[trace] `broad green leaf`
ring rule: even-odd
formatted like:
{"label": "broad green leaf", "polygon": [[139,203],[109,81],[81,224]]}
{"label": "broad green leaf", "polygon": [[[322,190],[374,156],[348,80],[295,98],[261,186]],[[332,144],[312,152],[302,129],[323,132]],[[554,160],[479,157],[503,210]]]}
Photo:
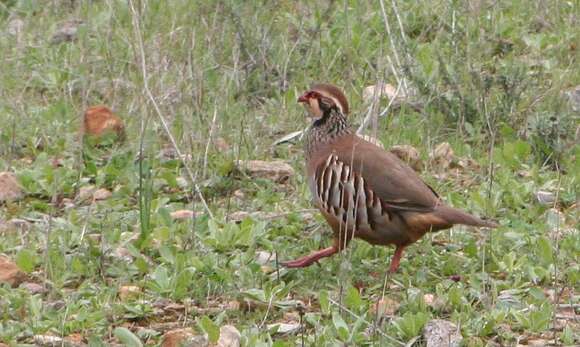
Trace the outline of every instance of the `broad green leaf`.
{"label": "broad green leaf", "polygon": [[218,326],[208,317],[207,316],[203,316],[199,321],[200,328],[206,333],[208,334],[209,341],[212,343],[216,343],[220,336],[220,330]]}
{"label": "broad green leaf", "polygon": [[346,295],[345,300],[346,305],[350,308],[357,311],[361,309],[363,306],[363,302],[357,289],[351,286],[350,286],[347,291]]}
{"label": "broad green leaf", "polygon": [[31,251],[27,249],[24,249],[19,252],[18,253],[16,257],[16,263],[19,268],[23,271],[29,273],[33,271],[38,261],[38,257],[36,254]]}
{"label": "broad green leaf", "polygon": [[328,292],[325,290],[321,290],[319,294],[319,301],[322,313],[328,314],[330,312],[329,297]]}
{"label": "broad green leaf", "polygon": [[347,341],[349,337],[349,331],[348,326],[338,312],[333,312],[332,317],[334,326],[339,336],[342,341]]}
{"label": "broad green leaf", "polygon": [[114,334],[116,338],[120,340],[123,344],[124,345],[130,347],[142,347],[143,345],[139,338],[126,328],[122,327],[118,327],[114,330]]}
{"label": "broad green leaf", "polygon": [[547,238],[542,236],[542,237],[538,238],[537,243],[536,241],[538,255],[543,263],[547,265],[551,264],[553,261],[553,252],[552,247],[550,242]]}

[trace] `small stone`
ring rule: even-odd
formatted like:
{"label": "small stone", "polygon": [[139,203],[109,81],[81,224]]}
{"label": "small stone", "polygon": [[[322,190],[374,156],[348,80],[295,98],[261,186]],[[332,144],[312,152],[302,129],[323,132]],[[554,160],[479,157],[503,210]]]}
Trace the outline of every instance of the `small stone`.
{"label": "small stone", "polygon": [[0,256],[0,283],[7,283],[13,287],[16,287],[24,281],[26,277],[25,273],[20,270],[16,264],[6,257]]}
{"label": "small stone", "polygon": [[26,232],[30,230],[31,224],[31,223],[26,220],[22,219],[14,218],[6,222],[0,220],[0,232]]}
{"label": "small stone", "polygon": [[202,335],[195,335],[191,328],[185,328],[183,329],[176,329],[169,331],[164,334],[162,342],[160,347],[209,347],[209,342],[207,337]]}
{"label": "small stone", "polygon": [[189,182],[183,177],[177,177],[176,180],[178,187],[182,189],[189,188]]}
{"label": "small stone", "polygon": [[445,302],[440,298],[435,296],[434,294],[428,293],[429,294],[424,294],[423,299],[426,305],[434,309],[438,310],[445,306]]}
{"label": "small stone", "polygon": [[569,323],[567,319],[555,319],[553,323],[553,329],[557,331],[563,331]]}
{"label": "small stone", "polygon": [[84,186],[80,188],[77,195],[77,199],[80,201],[84,201],[88,200],[92,198],[95,191],[96,191],[96,187],[92,185],[87,185],[89,186]]}
{"label": "small stone", "polygon": [[158,155],[158,158],[166,160],[172,160],[177,159],[177,152],[174,147],[168,146],[164,146],[160,151]]}
{"label": "small stone", "polygon": [[119,297],[122,301],[126,301],[130,299],[133,299],[137,297],[142,293],[141,289],[137,286],[129,285],[125,286],[121,286],[119,289],[118,293]]}
{"label": "small stone", "polygon": [[544,339],[531,339],[527,341],[527,346],[532,347],[542,347],[547,346],[549,345],[549,341]]}
{"label": "small stone", "polygon": [[65,42],[71,42],[76,40],[79,26],[83,24],[82,20],[74,19],[61,23],[60,27],[55,31],[51,39],[51,44],[57,44]]}
{"label": "small stone", "polygon": [[7,29],[8,34],[15,36],[19,35],[22,31],[25,25],[24,21],[18,18],[14,18],[8,22]]}
{"label": "small stone", "polygon": [[372,101],[375,97],[379,99],[385,95],[389,100],[395,98],[396,101],[401,101],[406,99],[407,97],[402,88],[400,88],[398,94],[396,87],[390,84],[386,83],[379,84],[373,85],[368,86],[363,89],[363,99],[366,103]]}
{"label": "small stone", "polygon": [[546,191],[537,191],[536,194],[536,198],[538,202],[542,205],[553,205],[556,200],[556,197],[554,193]]}
{"label": "small stone", "polygon": [[0,202],[9,201],[15,201],[21,199],[23,196],[22,188],[21,188],[16,177],[13,173],[9,172],[0,172]]}
{"label": "small stone", "polygon": [[240,222],[245,219],[251,216],[252,215],[248,212],[244,211],[236,211],[238,212],[234,212],[228,215],[228,219],[235,222]]}
{"label": "small stone", "polygon": [[458,347],[461,345],[462,337],[456,325],[449,321],[437,319],[433,319],[426,324],[423,330],[423,335],[426,342],[426,347],[437,347],[441,346]]}
{"label": "small stone", "polygon": [[214,140],[214,144],[217,150],[221,152],[225,152],[229,150],[230,148],[230,146],[224,138],[220,137],[219,137]]}
{"label": "small stone", "polygon": [[188,210],[176,210],[178,211],[171,212],[170,215],[172,219],[179,220],[187,220],[195,218],[199,215],[199,213],[194,211]]}
{"label": "small stone", "polygon": [[72,334],[63,338],[58,336],[46,335],[34,335],[33,339],[36,346],[44,346],[48,347],[59,346],[73,347],[82,346],[87,346],[83,342],[83,336],[80,334]]}
{"label": "small stone", "polygon": [[66,303],[62,300],[55,300],[57,301],[47,302],[45,305],[46,308],[54,310],[59,310],[65,307],[66,305]]}
{"label": "small stone", "polygon": [[439,169],[447,169],[450,165],[454,158],[454,152],[449,143],[447,142],[443,142],[436,146],[436,147],[430,156],[434,166]]}
{"label": "small stone", "polygon": [[378,317],[388,316],[392,316],[396,313],[400,306],[400,302],[394,300],[388,297],[379,300],[375,305],[371,306],[372,315],[376,315],[378,310]]}
{"label": "small stone", "polygon": [[114,133],[117,135],[117,139],[122,141],[125,137],[125,127],[123,121],[107,107],[103,105],[89,107],[85,112],[83,120],[83,131],[84,135],[90,135],[98,138],[110,133]]}
{"label": "small stone", "polygon": [[423,298],[424,301],[427,306],[431,306],[434,302],[435,300],[435,295],[429,293],[424,295]]}
{"label": "small stone", "polygon": [[239,167],[253,178],[262,178],[271,180],[280,183],[284,183],[289,180],[290,177],[294,176],[295,172],[293,168],[288,164],[282,161],[271,161],[251,160],[239,162]]}
{"label": "small stone", "polygon": [[74,201],[71,199],[67,198],[63,198],[62,201],[62,205],[63,205],[65,209],[70,209],[75,207]]}
{"label": "small stone", "polygon": [[71,346],[69,345],[76,346],[80,346],[84,345],[83,341],[84,339],[82,335],[78,333],[74,333],[74,334],[69,335],[64,338],[65,346]]}
{"label": "small stone", "polygon": [[233,196],[239,199],[244,199],[245,197],[245,193],[240,189],[238,189],[234,191]]}
{"label": "small stone", "polygon": [[22,288],[26,290],[31,294],[33,295],[38,294],[42,294],[47,292],[47,289],[43,286],[39,284],[32,282],[25,282],[21,284],[20,284],[19,288]]}
{"label": "small stone", "polygon": [[569,90],[565,91],[564,94],[568,99],[571,109],[576,112],[580,112],[580,85],[579,85],[575,87],[574,87]]}
{"label": "small stone", "polygon": [[112,256],[120,261],[130,262],[134,259],[131,253],[127,248],[123,247],[118,247],[113,251]]}
{"label": "small stone", "polygon": [[54,346],[59,346],[64,345],[64,339],[58,336],[46,335],[35,335],[33,338],[34,342],[36,346],[45,346],[49,347]]}
{"label": "small stone", "polygon": [[217,342],[217,347],[239,347],[240,345],[241,334],[240,333],[235,326],[229,325],[225,325],[220,328],[220,336]]}
{"label": "small stone", "polygon": [[300,329],[300,325],[297,321],[292,323],[280,323],[268,324],[267,326],[268,330],[272,330],[277,327],[276,334],[292,334],[297,333]]}
{"label": "small stone", "polygon": [[93,194],[93,198],[95,201],[99,201],[109,199],[112,195],[111,191],[108,190],[104,188],[103,188],[96,190]]}
{"label": "small stone", "polygon": [[[104,79],[97,80],[94,84],[94,91],[100,96],[102,100],[109,100],[120,94],[126,94],[130,92],[136,88],[131,82],[122,78],[102,78]],[[79,83],[75,83],[73,86],[73,91],[77,91],[79,93],[83,92],[83,86]]]}
{"label": "small stone", "polygon": [[397,145],[390,148],[389,151],[394,154],[400,159],[405,162],[415,170],[416,172],[420,172],[423,168],[423,164],[420,157],[418,150],[412,146],[408,145]]}
{"label": "small stone", "polygon": [[275,260],[275,255],[272,253],[265,251],[260,251],[256,252],[256,263],[258,263],[260,265],[265,265],[269,263],[270,262]]}

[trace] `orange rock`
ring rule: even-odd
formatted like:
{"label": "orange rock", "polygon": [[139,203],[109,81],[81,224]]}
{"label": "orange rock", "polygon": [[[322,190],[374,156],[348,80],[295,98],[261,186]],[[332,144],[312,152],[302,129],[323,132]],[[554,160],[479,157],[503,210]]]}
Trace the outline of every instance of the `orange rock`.
{"label": "orange rock", "polygon": [[385,299],[380,299],[375,305],[371,306],[370,310],[374,316],[378,313],[379,317],[388,316],[393,316],[398,310],[400,306],[399,302],[387,297],[383,298]]}
{"label": "orange rock", "polygon": [[207,346],[208,344],[207,337],[202,335],[196,336],[191,328],[185,328],[183,329],[177,329],[166,332],[163,337],[161,345],[163,347],[193,346]]}
{"label": "orange rock", "polygon": [[13,173],[9,172],[0,172],[0,202],[5,201],[18,200],[22,198],[23,194],[21,186],[20,186],[16,177]]}
{"label": "orange rock", "polygon": [[13,288],[17,286],[25,280],[26,276],[18,267],[18,266],[7,258],[0,255],[0,283],[9,283]]}
{"label": "orange rock", "polygon": [[84,336],[78,333],[74,333],[64,338],[64,345],[68,344],[65,342],[67,342],[73,345],[82,345],[84,340]]}
{"label": "orange rock", "polygon": [[123,121],[111,111],[108,107],[101,105],[97,106],[93,106],[87,109],[84,115],[83,126],[83,131],[85,135],[91,135],[96,137],[100,137],[108,133],[112,132],[117,134],[119,140],[123,140],[125,136],[125,129]]}
{"label": "orange rock", "polygon": [[119,297],[122,301],[126,301],[132,298],[136,298],[137,297],[142,293],[141,289],[137,286],[127,285],[128,286],[124,286],[120,287],[118,293]]}
{"label": "orange rock", "polygon": [[171,212],[170,215],[173,219],[177,220],[190,219],[197,217],[200,213],[190,210],[176,210],[178,211]]}

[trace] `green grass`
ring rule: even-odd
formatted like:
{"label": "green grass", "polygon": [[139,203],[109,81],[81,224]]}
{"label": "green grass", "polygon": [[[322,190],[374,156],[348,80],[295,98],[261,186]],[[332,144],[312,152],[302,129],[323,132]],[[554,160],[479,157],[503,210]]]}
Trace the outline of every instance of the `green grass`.
{"label": "green grass", "polygon": [[[559,303],[578,305],[580,237],[578,230],[578,117],[562,94],[580,83],[578,54],[580,6],[577,1],[396,1],[400,24],[391,1],[383,3],[391,34],[387,35],[380,2],[198,1],[134,2],[92,1],[53,1],[17,0],[0,2],[0,171],[15,171],[27,195],[23,200],[0,205],[0,252],[8,256],[48,291],[32,295],[25,289],[0,285],[0,343],[31,344],[35,335],[80,336],[93,345],[128,339],[124,326],[149,345],[159,344],[168,325],[191,327],[215,337],[215,327],[232,323],[242,332],[242,346],[309,346],[358,345],[402,345],[416,337],[430,318],[448,319],[460,326],[465,346],[515,345],[524,338],[556,339],[562,345],[580,344],[577,320],[558,322],[561,308],[546,293],[562,293]],[[276,271],[275,261],[263,266],[256,261],[256,251],[275,252],[281,262],[328,244],[331,232],[319,215],[310,220],[298,212],[312,207],[303,174],[303,159],[300,143],[271,147],[276,139],[308,124],[296,99],[313,81],[329,81],[344,88],[351,104],[351,121],[358,126],[368,107],[362,99],[363,87],[384,81],[397,86],[400,76],[414,92],[421,111],[402,105],[380,121],[374,131],[386,146],[409,143],[418,149],[428,168],[421,174],[451,205],[499,220],[503,227],[491,232],[473,232],[464,227],[429,235],[409,248],[398,273],[389,278],[385,296],[401,304],[394,316],[377,320],[372,308],[382,296],[384,276],[393,250],[355,241],[347,252],[305,269]],[[87,106],[104,103],[124,119],[128,134],[126,143],[96,148],[81,145],[78,134],[82,112]],[[237,159],[286,159],[298,172],[286,185],[250,178],[234,169]],[[443,140],[449,142],[458,156],[473,159],[481,168],[441,177],[428,162],[428,153]],[[51,35],[65,20],[83,19],[76,42],[51,44]],[[77,200],[78,190],[89,185],[112,190],[112,198],[92,204]],[[268,330],[267,324],[299,320],[302,311],[304,332],[284,337]],[[182,209],[205,210],[191,177],[212,211],[190,221],[173,221],[169,212]],[[282,216],[273,220],[247,219],[238,225],[226,217],[235,211],[279,212]],[[173,146],[154,107],[156,103],[187,163],[159,154]],[[534,196],[538,190],[552,191],[558,198],[556,206],[541,206]],[[122,301],[117,292],[124,285],[138,285],[142,293]],[[30,227],[24,231],[8,226],[11,219],[28,219]],[[16,18],[24,24],[16,35],[7,33]],[[213,143],[220,136],[230,147],[221,151]],[[439,304],[426,305],[424,294],[434,294]],[[168,303],[180,304],[176,310],[165,309]]]}

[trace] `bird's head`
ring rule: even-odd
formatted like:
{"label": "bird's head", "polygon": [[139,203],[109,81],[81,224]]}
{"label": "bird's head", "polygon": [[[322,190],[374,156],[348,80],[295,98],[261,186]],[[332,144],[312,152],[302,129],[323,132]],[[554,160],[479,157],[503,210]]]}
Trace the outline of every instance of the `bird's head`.
{"label": "bird's head", "polygon": [[315,119],[319,119],[330,110],[334,108],[338,109],[342,114],[347,115],[349,111],[349,107],[348,102],[343,92],[336,86],[329,84],[314,84],[311,88],[298,98],[298,102],[304,104],[310,115]]}

